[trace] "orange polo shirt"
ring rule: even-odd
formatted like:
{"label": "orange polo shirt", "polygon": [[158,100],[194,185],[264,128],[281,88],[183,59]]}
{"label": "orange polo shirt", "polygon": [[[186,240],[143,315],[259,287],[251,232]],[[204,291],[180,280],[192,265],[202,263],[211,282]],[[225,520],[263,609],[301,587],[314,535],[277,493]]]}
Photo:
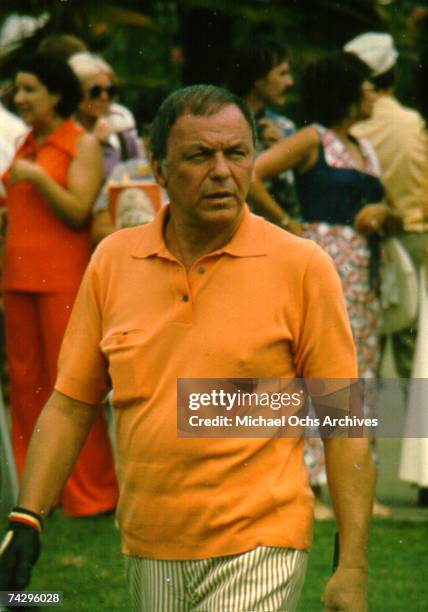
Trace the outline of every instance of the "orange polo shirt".
{"label": "orange polo shirt", "polygon": [[[74,231],[63,223],[52,211],[39,192],[30,182],[20,182],[12,185],[6,172],[4,182],[7,194],[6,201],[8,212],[8,226],[5,247],[3,275],[3,290],[41,292],[74,291],[78,288],[91,253],[91,244],[89,228]],[[66,187],[69,164],[76,154],[77,143],[84,131],[69,119],[61,123],[53,133],[39,145],[36,141],[33,132],[30,132],[17,152],[14,159],[27,159],[38,164],[61,186]]]}
{"label": "orange polo shirt", "polygon": [[260,545],[308,549],[311,540],[312,496],[303,459],[302,439],[177,439],[176,410],[177,377],[209,378],[238,377],[356,377],[355,351],[341,293],[340,282],[328,256],[315,243],[294,236],[249,213],[246,206],[239,229],[227,245],[197,261],[188,272],[169,252],[163,240],[163,226],[168,206],[147,226],[117,232],[102,242],[94,254],[81,287],[60,354],[57,390],[75,399],[96,404],[102,399],[111,380],[116,419],[120,492],[118,514],[124,553],[156,559],[196,559],[237,554]]}

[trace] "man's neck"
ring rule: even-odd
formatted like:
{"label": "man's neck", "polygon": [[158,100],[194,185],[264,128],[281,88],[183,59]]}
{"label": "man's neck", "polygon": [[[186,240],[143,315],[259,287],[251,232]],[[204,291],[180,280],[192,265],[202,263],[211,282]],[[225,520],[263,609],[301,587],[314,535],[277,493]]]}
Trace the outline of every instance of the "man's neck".
{"label": "man's neck", "polygon": [[264,101],[260,98],[258,94],[252,91],[251,91],[244,99],[247,104],[250,108],[256,117],[264,111],[266,105],[265,105]]}
{"label": "man's neck", "polygon": [[165,242],[171,254],[189,270],[196,261],[228,244],[238,228],[242,218],[242,213],[235,223],[226,225],[222,228],[210,225],[204,226],[189,226],[182,223],[172,215],[168,218],[164,231]]}

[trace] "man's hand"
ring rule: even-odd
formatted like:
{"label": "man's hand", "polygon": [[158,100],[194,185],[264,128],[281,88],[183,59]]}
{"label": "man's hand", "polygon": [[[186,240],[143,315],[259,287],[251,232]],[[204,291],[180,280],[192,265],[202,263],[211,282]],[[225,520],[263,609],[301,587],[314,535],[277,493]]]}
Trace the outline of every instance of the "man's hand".
{"label": "man's hand", "polygon": [[39,165],[33,162],[26,159],[19,159],[13,163],[9,169],[9,175],[10,181],[12,185],[21,182],[27,181],[36,184],[43,175],[45,171]]}
{"label": "man's hand", "polygon": [[366,570],[357,568],[343,568],[339,567],[327,582],[321,601],[323,603],[325,612],[337,611],[350,612],[367,612],[367,577]]}
{"label": "man's hand", "polygon": [[21,508],[15,508],[9,516],[9,525],[5,536],[3,540],[0,544],[0,590],[23,590],[28,584],[31,577],[31,571],[39,556],[40,552],[40,534],[42,527],[41,519],[33,513]]}

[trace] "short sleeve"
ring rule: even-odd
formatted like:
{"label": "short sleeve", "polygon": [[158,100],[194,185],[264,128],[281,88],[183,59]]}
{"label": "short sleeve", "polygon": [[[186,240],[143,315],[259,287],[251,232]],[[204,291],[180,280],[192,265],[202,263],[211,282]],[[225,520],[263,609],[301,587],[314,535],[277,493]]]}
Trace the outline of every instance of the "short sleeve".
{"label": "short sleeve", "polygon": [[109,381],[106,361],[100,349],[100,343],[102,328],[102,320],[100,302],[100,286],[93,258],[92,259],[83,278],[64,337],[58,361],[58,372],[55,389],[60,392],[76,400],[91,404],[98,404],[103,400],[109,388]]}
{"label": "short sleeve", "polygon": [[302,300],[301,306],[302,316],[300,330],[295,349],[295,360],[298,376],[308,378],[357,378],[356,351],[345,305],[340,280],[330,257],[316,245],[308,263],[303,279]]}

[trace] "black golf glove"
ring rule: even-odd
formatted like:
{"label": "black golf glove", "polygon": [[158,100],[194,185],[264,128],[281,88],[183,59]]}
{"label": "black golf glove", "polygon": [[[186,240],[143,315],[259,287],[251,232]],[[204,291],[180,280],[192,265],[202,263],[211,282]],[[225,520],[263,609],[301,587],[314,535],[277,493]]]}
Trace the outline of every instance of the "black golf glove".
{"label": "black golf glove", "polygon": [[24,589],[28,584],[30,580],[32,567],[36,562],[40,553],[40,534],[43,528],[43,523],[41,518],[36,514],[23,508],[16,507],[9,515],[9,523],[6,534],[3,540],[0,544],[0,590],[8,590],[15,591]]}

